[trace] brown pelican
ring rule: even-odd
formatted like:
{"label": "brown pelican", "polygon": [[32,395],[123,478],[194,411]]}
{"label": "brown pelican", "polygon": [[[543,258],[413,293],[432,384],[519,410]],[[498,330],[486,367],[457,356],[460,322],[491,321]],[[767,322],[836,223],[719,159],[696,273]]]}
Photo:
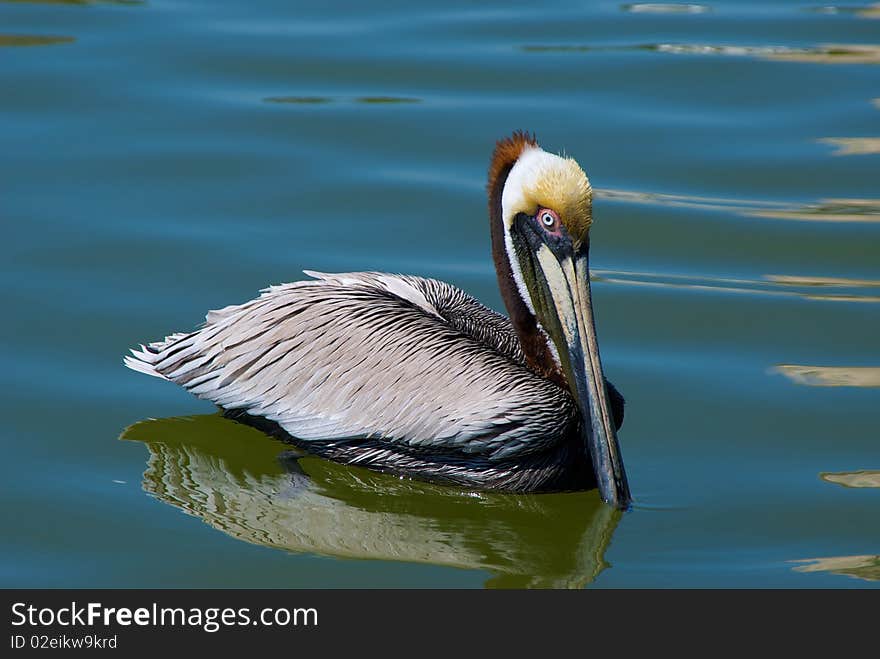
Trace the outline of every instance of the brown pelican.
{"label": "brown pelican", "polygon": [[528,492],[597,488],[605,502],[627,508],[630,496],[616,433],[623,420],[624,399],[603,375],[593,318],[588,267],[589,233],[592,222],[592,189],[577,161],[545,152],[530,135],[519,132],[497,143],[489,169],[488,192],[491,241],[500,290],[511,319],[496,313],[454,286],[432,279],[375,272],[328,274],[306,271],[314,279],[269,287],[255,300],[208,313],[205,324],[193,333],[180,333],[131,351],[124,364],[135,370],[175,382],[199,397],[214,402],[231,417],[277,433],[315,455],[390,473],[476,488]]}

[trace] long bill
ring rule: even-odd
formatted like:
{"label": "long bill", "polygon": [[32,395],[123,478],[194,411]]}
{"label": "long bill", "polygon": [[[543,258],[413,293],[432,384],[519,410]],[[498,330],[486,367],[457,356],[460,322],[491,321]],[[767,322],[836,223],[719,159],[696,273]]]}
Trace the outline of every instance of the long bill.
{"label": "long bill", "polygon": [[559,324],[554,328],[561,336],[557,344],[563,369],[577,400],[582,420],[581,424],[585,448],[591,458],[600,495],[605,502],[619,508],[627,508],[632,502],[605,383],[600,357],[593,315],[589,277],[588,250],[558,259],[545,245],[537,251],[537,259],[545,281],[548,306],[552,306]]}

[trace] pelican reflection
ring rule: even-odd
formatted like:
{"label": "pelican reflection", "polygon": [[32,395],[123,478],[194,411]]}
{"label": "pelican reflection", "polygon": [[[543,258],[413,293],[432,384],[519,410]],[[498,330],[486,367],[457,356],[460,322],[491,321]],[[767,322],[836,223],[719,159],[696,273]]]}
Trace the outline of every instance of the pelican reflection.
{"label": "pelican reflection", "polygon": [[603,504],[596,491],[568,493],[520,495],[473,491],[398,478],[286,450],[288,446],[257,431],[214,414],[143,421],[127,428],[120,439],[143,441],[150,453],[143,479],[143,490],[239,540],[298,553],[310,553],[334,557],[414,562],[487,571],[492,574],[486,587],[528,587],[581,588],[592,582],[607,566],[604,557],[621,512]]}

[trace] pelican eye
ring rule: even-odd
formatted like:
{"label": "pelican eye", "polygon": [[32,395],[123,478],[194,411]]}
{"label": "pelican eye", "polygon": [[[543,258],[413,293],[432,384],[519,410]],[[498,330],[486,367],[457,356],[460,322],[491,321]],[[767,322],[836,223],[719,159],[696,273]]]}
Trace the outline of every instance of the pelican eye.
{"label": "pelican eye", "polygon": [[559,226],[559,216],[553,211],[549,209],[541,209],[538,214],[538,219],[545,229],[552,231],[556,231]]}

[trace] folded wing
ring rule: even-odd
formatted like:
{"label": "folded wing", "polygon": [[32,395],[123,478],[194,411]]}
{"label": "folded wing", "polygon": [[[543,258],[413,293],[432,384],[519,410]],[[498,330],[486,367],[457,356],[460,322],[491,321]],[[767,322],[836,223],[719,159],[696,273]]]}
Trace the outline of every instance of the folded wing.
{"label": "folded wing", "polygon": [[239,410],[274,421],[293,437],[306,441],[351,440],[361,438],[419,451],[450,450],[497,460],[541,451],[561,442],[577,415],[569,394],[525,368],[519,343],[510,322],[453,286],[436,280],[380,273],[309,274],[317,279],[271,287],[255,300],[209,313],[203,328],[188,334],[176,334],[135,351],[125,361],[130,368],[176,382],[197,396],[230,410]]}

